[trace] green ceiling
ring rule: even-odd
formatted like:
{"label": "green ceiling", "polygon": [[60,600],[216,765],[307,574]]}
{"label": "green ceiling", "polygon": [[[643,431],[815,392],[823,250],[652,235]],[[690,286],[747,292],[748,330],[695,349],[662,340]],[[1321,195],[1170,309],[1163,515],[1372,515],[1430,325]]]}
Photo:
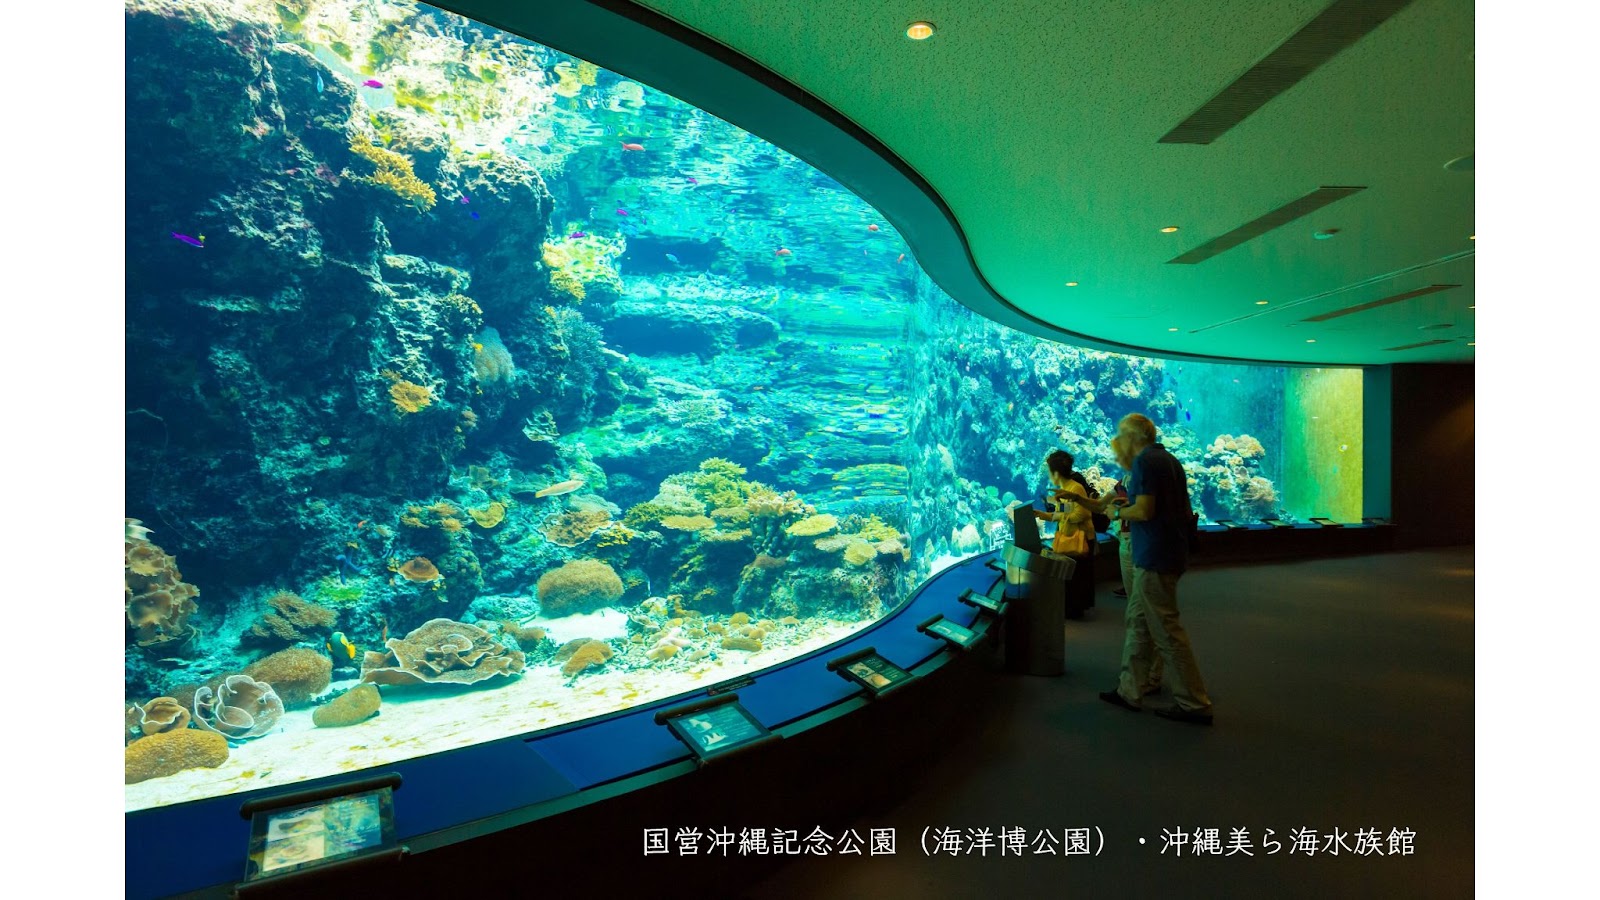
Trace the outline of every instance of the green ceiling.
{"label": "green ceiling", "polygon": [[[1445,162],[1473,152],[1473,7],[1462,0],[1416,0],[1209,145],[1158,144],[1159,138],[1326,8],[1328,0],[984,0],[762,0],[642,0],[647,6],[751,58],[819,98],[883,142],[933,186],[955,214],[982,274],[1000,295],[1024,312],[1074,332],[1161,352],[1330,363],[1379,363],[1473,358],[1473,174],[1446,172]],[[1325,185],[1368,188],[1196,265],[1169,265],[1167,260]],[[1461,286],[1314,324],[1303,319],[1436,284]],[[925,43],[906,39],[903,28],[915,20],[932,21],[939,31]],[[1385,349],[1440,338],[1449,342],[1402,352]],[[1311,238],[1321,229],[1339,229],[1329,241]]]}

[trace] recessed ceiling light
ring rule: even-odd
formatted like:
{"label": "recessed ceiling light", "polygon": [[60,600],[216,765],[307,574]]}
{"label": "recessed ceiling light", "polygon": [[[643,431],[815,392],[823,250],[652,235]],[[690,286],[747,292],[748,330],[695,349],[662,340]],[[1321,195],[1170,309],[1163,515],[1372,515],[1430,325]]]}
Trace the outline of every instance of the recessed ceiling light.
{"label": "recessed ceiling light", "polygon": [[914,40],[926,40],[934,34],[935,29],[932,23],[920,21],[909,24],[906,30],[906,36]]}
{"label": "recessed ceiling light", "polygon": [[1075,281],[1066,282],[1066,286],[1071,287],[1078,286],[1079,283]]}
{"label": "recessed ceiling light", "polygon": [[1471,310],[1475,310],[1475,305],[1469,305],[1468,309]]}
{"label": "recessed ceiling light", "polygon": [[1331,238],[1339,233],[1340,229],[1325,229],[1313,232],[1313,238],[1317,240],[1326,240]]}
{"label": "recessed ceiling light", "polygon": [[1160,229],[1161,233],[1173,233],[1179,230],[1179,226],[1167,226]]}
{"label": "recessed ceiling light", "polygon": [[1175,332],[1179,331],[1179,327],[1169,327],[1168,330],[1170,332]]}
{"label": "recessed ceiling light", "polygon": [[1475,342],[1467,342],[1467,346],[1471,347],[1475,346]]}
{"label": "recessed ceiling light", "polygon": [[1308,343],[1316,343],[1316,339],[1306,339],[1307,344]]}
{"label": "recessed ceiling light", "polygon": [[1469,240],[1474,240],[1475,242],[1475,234],[1471,235],[1469,235]]}
{"label": "recessed ceiling light", "polygon": [[1269,301],[1265,300],[1259,300],[1255,302],[1255,305],[1268,305]]}

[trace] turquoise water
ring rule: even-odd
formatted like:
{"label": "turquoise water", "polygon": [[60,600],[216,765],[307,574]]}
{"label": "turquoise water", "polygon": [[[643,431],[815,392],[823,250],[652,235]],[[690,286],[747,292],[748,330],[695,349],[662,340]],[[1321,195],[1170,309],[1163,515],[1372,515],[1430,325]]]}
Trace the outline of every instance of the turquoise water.
{"label": "turquoise water", "polygon": [[[558,53],[421,6],[393,2],[128,2],[127,7],[127,738],[228,742],[226,762],[175,773],[146,769],[130,743],[131,808],[309,778],[583,718],[771,665],[883,616],[936,569],[998,540],[1008,504],[1043,487],[1043,455],[1065,446],[1100,487],[1116,480],[1107,443],[1121,414],[1148,412],[1188,468],[1206,517],[1249,520],[1282,513],[1284,370],[1165,362],[1083,350],[1000,329],[942,294],[889,223],[834,181],[783,151],[657,91]],[[330,702],[361,681],[381,685],[382,714],[369,719]]]}

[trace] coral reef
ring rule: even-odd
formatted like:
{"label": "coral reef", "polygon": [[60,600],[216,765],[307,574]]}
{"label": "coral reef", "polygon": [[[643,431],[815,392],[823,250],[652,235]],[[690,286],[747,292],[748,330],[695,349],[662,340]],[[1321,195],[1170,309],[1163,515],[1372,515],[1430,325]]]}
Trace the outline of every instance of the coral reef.
{"label": "coral reef", "polygon": [[314,697],[327,690],[331,680],[332,662],[328,656],[320,652],[304,648],[290,648],[272,654],[248,665],[242,673],[257,681],[269,684],[287,709],[309,705]]}
{"label": "coral reef", "polygon": [[337,620],[337,612],[307,601],[292,592],[280,591],[267,598],[266,605],[272,611],[263,615],[244,632],[239,641],[240,647],[275,649],[307,641],[317,640],[331,630]]}
{"label": "coral reef", "polygon": [[586,541],[599,529],[610,521],[610,513],[604,510],[576,510],[558,514],[550,518],[541,526],[541,530],[546,539],[559,546],[571,548],[579,545]]}
{"label": "coral reef", "polygon": [[178,656],[190,649],[198,630],[186,621],[197,609],[194,599],[199,592],[193,585],[183,581],[174,558],[144,537],[133,534],[131,527],[125,543],[125,612],[133,643],[152,654],[162,656]]}
{"label": "coral reef", "polygon": [[357,137],[350,142],[349,149],[353,155],[371,164],[372,170],[369,175],[353,177],[355,181],[366,183],[385,190],[406,203],[425,213],[434,206],[437,200],[435,190],[415,175],[411,161],[399,154],[376,146],[365,138]]}
{"label": "coral reef", "polygon": [[315,709],[313,713],[314,727],[344,727],[358,724],[378,714],[380,710],[381,700],[379,689],[371,684],[359,684]]}
{"label": "coral reef", "polygon": [[233,741],[242,741],[262,737],[271,732],[284,712],[284,705],[270,685],[241,674],[229,676],[217,687],[202,686],[195,691],[193,699],[194,721],[200,728],[216,732]]}
{"label": "coral reef", "polygon": [[140,737],[187,728],[191,718],[187,708],[173,697],[158,697],[141,706],[137,704],[129,706],[126,712],[125,742],[134,740]]}
{"label": "coral reef", "polygon": [[615,603],[622,595],[624,589],[620,578],[611,565],[599,560],[588,559],[573,561],[547,572],[538,579],[537,592],[541,606],[547,616],[561,616],[587,612]]}
{"label": "coral reef", "polygon": [[503,676],[507,678],[520,674],[524,666],[524,655],[520,650],[508,649],[476,626],[441,618],[431,620],[401,638],[388,639],[386,653],[368,652],[363,660],[361,679],[364,683],[395,685],[440,684],[473,685]]}
{"label": "coral reef", "polygon": [[132,784],[155,778],[166,777],[191,768],[214,768],[223,764],[228,758],[228,741],[222,734],[192,729],[186,729],[153,734],[128,744],[125,749],[125,784]]}
{"label": "coral reef", "polygon": [[554,662],[561,664],[562,674],[571,678],[592,667],[602,666],[615,654],[610,645],[602,641],[587,639],[577,639],[564,645],[555,653]]}

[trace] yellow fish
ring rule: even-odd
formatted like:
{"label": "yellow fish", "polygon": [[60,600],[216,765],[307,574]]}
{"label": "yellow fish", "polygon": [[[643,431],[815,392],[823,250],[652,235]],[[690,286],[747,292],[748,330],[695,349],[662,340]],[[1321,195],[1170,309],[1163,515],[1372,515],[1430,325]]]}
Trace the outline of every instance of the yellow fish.
{"label": "yellow fish", "polygon": [[356,648],[342,632],[335,631],[326,645],[330,656],[337,660],[342,653],[346,658],[353,660],[356,654]]}

